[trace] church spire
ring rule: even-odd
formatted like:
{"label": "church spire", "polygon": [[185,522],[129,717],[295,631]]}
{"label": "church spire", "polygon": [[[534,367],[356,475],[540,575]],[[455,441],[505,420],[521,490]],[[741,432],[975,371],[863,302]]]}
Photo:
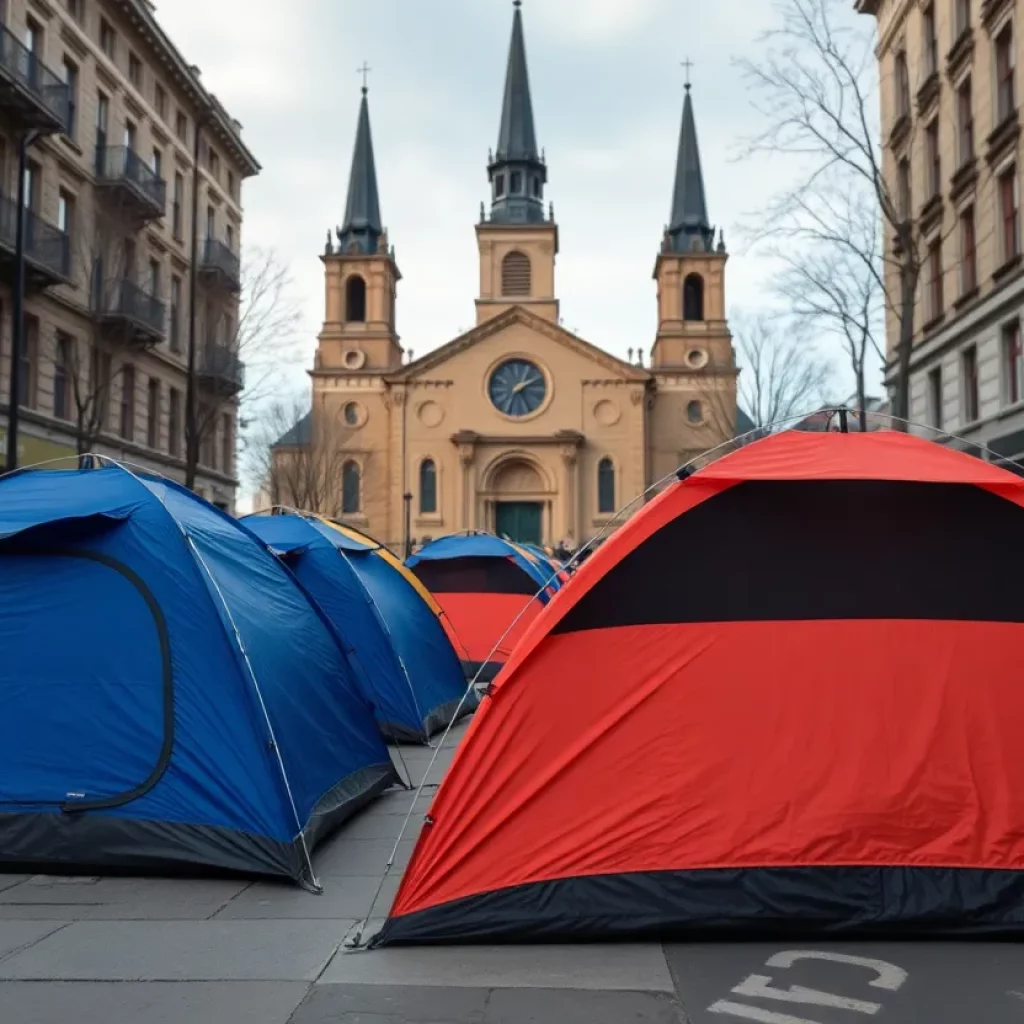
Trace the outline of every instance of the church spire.
{"label": "church spire", "polygon": [[370,69],[363,68],[364,79],[344,222],[337,232],[340,253],[346,253],[356,249],[363,253],[376,253],[383,234],[367,97],[368,89],[365,83],[365,71]]}
{"label": "church spire", "polygon": [[711,251],[714,243],[714,228],[709,224],[690,86],[687,81],[679,141],[671,218],[668,231],[669,248],[674,252]]}
{"label": "church spire", "polygon": [[497,148],[488,166],[488,174],[492,189],[491,221],[501,223],[540,223],[544,221],[543,187],[547,180],[546,165],[537,145],[528,73],[521,7],[521,0],[514,0],[513,26],[506,73],[506,80]]}

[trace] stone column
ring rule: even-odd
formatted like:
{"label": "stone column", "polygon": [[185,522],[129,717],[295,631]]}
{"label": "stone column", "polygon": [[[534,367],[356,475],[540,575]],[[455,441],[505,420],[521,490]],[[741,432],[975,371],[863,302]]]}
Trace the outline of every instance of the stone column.
{"label": "stone column", "polygon": [[475,491],[472,480],[472,469],[475,457],[476,435],[471,431],[461,431],[453,435],[451,439],[457,450],[460,470],[457,488],[458,530],[474,529],[475,511],[472,505],[475,501]]}

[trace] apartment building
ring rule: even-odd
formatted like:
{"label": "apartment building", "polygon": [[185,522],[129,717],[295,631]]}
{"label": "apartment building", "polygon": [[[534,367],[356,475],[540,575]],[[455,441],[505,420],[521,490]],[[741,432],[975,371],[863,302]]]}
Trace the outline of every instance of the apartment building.
{"label": "apartment building", "polygon": [[[6,423],[10,391],[20,117],[34,103],[46,105],[62,83],[70,97],[65,133],[36,138],[28,147],[23,194],[27,212],[25,330],[19,357],[19,461],[22,465],[73,455],[84,446],[183,481],[185,470],[185,425],[190,316],[194,308],[199,421],[204,428],[195,490],[226,510],[235,506],[237,409],[244,371],[237,346],[241,281],[242,183],[261,169],[241,138],[241,130],[158,25],[153,5],[145,0],[0,0],[0,422]],[[0,450],[6,451],[6,427],[0,424]]]}

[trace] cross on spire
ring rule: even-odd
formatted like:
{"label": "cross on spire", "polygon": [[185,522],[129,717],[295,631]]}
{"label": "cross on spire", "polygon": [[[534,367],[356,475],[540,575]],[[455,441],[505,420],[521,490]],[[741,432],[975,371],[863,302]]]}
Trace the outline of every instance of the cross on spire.
{"label": "cross on spire", "polygon": [[363,76],[363,83],[362,90],[365,95],[368,91],[368,74],[373,70],[364,59],[363,65],[359,68],[355,70]]}
{"label": "cross on spire", "polygon": [[685,70],[685,81],[684,86],[686,90],[689,90],[691,86],[690,79],[690,71],[694,64],[689,58],[687,58],[680,64]]}

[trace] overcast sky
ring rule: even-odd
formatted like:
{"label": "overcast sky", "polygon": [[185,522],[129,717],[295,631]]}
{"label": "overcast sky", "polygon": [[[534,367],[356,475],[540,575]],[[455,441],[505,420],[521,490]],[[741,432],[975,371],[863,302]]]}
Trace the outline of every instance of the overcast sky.
{"label": "overcast sky", "polygon": [[[244,241],[276,249],[292,270],[305,312],[305,367],[310,365],[323,313],[322,252],[326,230],[342,219],[359,101],[359,65],[370,63],[370,109],[383,215],[404,277],[398,288],[398,323],[403,345],[421,356],[472,325],[478,276],[474,226],[487,191],[487,150],[496,144],[513,7],[507,0],[160,0],[156,14],[189,61],[200,66],[205,84],[244,125],[244,138],[264,167],[244,188]],[[683,94],[683,59],[691,58],[694,100],[710,218],[724,229],[732,253],[726,285],[730,310],[753,311],[765,304],[766,265],[738,251],[736,227],[783,183],[784,169],[766,161],[737,161],[738,142],[757,128],[747,94],[730,60],[756,51],[758,35],[774,20],[773,4],[760,0],[525,0],[523,10],[538,142],[546,149],[549,185],[561,236],[556,285],[566,326],[622,358],[631,346],[649,353],[657,324],[652,268],[669,210]],[[295,369],[296,386],[305,387],[301,369]]]}

